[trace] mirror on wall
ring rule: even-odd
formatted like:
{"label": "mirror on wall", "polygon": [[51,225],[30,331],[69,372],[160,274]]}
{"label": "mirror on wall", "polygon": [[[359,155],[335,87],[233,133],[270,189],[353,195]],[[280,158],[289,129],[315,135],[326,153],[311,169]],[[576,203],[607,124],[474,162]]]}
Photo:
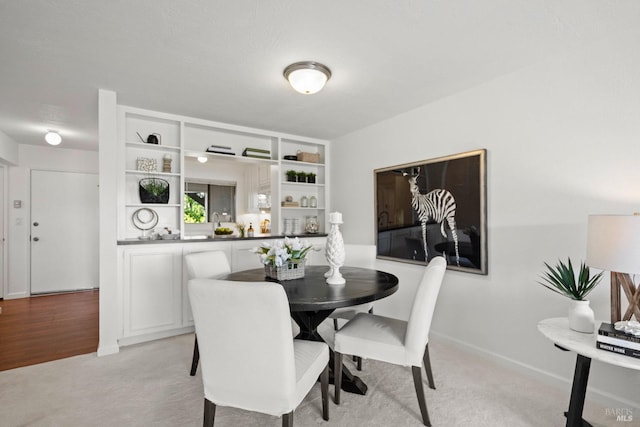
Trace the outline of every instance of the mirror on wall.
{"label": "mirror on wall", "polygon": [[233,222],[236,217],[236,183],[222,183],[186,182],[184,194],[184,220],[186,224],[198,224],[215,223],[216,226],[223,222]]}

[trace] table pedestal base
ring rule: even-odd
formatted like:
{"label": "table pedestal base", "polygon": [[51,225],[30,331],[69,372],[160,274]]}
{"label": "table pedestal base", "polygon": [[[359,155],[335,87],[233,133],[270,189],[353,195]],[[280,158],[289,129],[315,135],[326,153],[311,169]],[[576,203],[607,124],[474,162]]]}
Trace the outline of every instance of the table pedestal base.
{"label": "table pedestal base", "polygon": [[[582,418],[586,392],[590,368],[591,359],[580,354],[577,354],[573,382],[569,406],[569,410],[563,414],[567,417],[566,427],[594,427]],[[570,351],[557,344],[553,344],[559,349],[565,351]]]}
{"label": "table pedestal base", "polygon": [[[291,316],[301,329],[300,333],[295,338],[300,339],[323,342],[325,341],[318,332],[316,328],[335,310],[331,309],[329,310],[295,312],[291,312]],[[368,387],[359,377],[352,374],[347,368],[343,366],[342,375],[342,384],[341,389],[347,392],[363,395],[366,394]],[[330,360],[329,364],[330,370],[330,383],[334,384],[333,370],[334,362],[334,353],[330,349]]]}

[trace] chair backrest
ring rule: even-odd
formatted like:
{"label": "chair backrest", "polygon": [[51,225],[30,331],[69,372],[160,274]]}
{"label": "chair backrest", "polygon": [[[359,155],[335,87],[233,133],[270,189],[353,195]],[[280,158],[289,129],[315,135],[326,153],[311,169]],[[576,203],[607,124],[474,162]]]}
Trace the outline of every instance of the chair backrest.
{"label": "chair backrest", "polygon": [[205,252],[192,253],[185,255],[184,259],[186,264],[188,276],[189,279],[207,279],[216,278],[230,273],[231,269],[225,253],[222,251],[207,251]]}
{"label": "chair backrest", "polygon": [[446,268],[446,261],[443,257],[439,256],[433,258],[426,267],[421,280],[418,286],[408,322],[405,338],[405,346],[407,357],[407,362],[414,366],[421,366],[425,347],[428,342],[430,327],[438,295],[443,279]]}
{"label": "chair backrest", "polygon": [[374,268],[376,259],[376,245],[349,244],[345,244],[345,260],[344,265],[347,266],[367,268]]}
{"label": "chair backrest", "polygon": [[199,347],[205,398],[218,405],[235,407],[279,416],[294,409],[289,405],[296,388],[295,360],[288,300],[282,285],[271,282],[235,282],[207,279],[194,279],[189,281],[188,287]]}

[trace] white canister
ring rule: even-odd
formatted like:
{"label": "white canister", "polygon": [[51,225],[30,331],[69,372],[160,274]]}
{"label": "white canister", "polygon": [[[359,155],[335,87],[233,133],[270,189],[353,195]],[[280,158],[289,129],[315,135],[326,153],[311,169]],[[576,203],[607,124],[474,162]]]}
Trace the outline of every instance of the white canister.
{"label": "white canister", "polygon": [[284,221],[284,226],[283,233],[284,235],[288,235],[292,234],[293,231],[292,226],[292,219],[288,218],[285,218]]}
{"label": "white canister", "polygon": [[295,218],[291,221],[293,221],[293,229],[292,233],[296,235],[302,234],[302,226],[301,221],[299,218]]}

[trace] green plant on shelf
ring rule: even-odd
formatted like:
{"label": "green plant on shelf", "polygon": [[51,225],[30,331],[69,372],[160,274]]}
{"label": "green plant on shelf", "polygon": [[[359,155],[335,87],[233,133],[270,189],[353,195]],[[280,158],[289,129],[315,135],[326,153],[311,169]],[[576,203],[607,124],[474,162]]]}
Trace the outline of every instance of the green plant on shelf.
{"label": "green plant on shelf", "polygon": [[166,190],[168,186],[166,181],[160,179],[152,178],[148,178],[141,181],[141,186],[149,193],[155,196],[159,196],[163,194]]}
{"label": "green plant on shelf", "polygon": [[316,181],[316,174],[312,172],[306,174],[306,179],[308,183],[315,183]]}
{"label": "green plant on shelf", "polygon": [[298,182],[306,182],[306,179],[307,175],[305,172],[301,171],[299,171],[298,173],[297,171],[297,176]]}
{"label": "green plant on shelf", "polygon": [[286,171],[287,180],[293,182],[295,182],[296,181],[297,173],[295,170],[290,170]]}

